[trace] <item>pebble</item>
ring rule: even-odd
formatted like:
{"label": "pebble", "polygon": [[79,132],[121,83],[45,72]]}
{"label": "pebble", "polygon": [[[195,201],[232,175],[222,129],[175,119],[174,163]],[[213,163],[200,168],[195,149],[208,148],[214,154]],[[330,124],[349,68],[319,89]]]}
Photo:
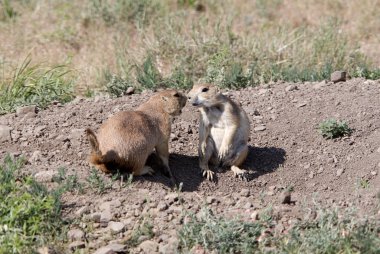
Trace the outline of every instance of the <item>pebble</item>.
{"label": "pebble", "polygon": [[5,142],[11,141],[11,131],[14,129],[5,125],[0,125],[0,143]]}
{"label": "pebble", "polygon": [[307,105],[307,102],[302,102],[296,105],[297,108],[303,107]]}
{"label": "pebble", "polygon": [[68,246],[71,251],[75,251],[76,250],[85,248],[85,242],[81,241],[75,241],[71,243],[70,242],[69,246]]}
{"label": "pebble", "polygon": [[130,95],[134,93],[135,90],[134,87],[128,87],[125,93],[126,95]]}
{"label": "pebble", "polygon": [[206,199],[206,203],[209,204],[215,203],[217,199],[215,198],[217,197],[212,196],[208,196]]}
{"label": "pebble", "polygon": [[112,213],[110,212],[112,211],[107,210],[102,212],[100,218],[100,222],[104,227],[108,225],[109,221],[111,221],[113,217]]}
{"label": "pebble", "polygon": [[257,211],[253,211],[250,216],[250,218],[254,221],[258,220],[259,218],[259,212]]}
{"label": "pebble", "polygon": [[75,212],[76,217],[77,216],[80,217],[84,214],[87,214],[89,211],[90,210],[88,206],[84,206],[80,208]]}
{"label": "pebble", "polygon": [[164,211],[168,209],[168,205],[164,202],[163,201],[159,202],[159,203],[157,207],[158,211]]}
{"label": "pebble", "polygon": [[248,189],[243,189],[240,191],[240,195],[243,197],[249,197],[250,195],[250,190]]}
{"label": "pebble", "polygon": [[178,194],[176,193],[170,193],[165,196],[165,200],[166,200],[170,203],[168,204],[172,204],[178,200]]}
{"label": "pebble", "polygon": [[17,108],[16,111],[16,115],[19,116],[23,116],[29,113],[34,113],[34,114],[36,113],[36,109],[37,109],[36,105],[28,105],[30,106],[25,106]]}
{"label": "pebble", "polygon": [[309,174],[309,178],[312,179],[314,178],[314,174],[315,175],[313,171],[312,170]]}
{"label": "pebble", "polygon": [[125,225],[121,222],[110,221],[108,224],[109,229],[110,227],[111,232],[115,234],[123,232],[125,228]]}
{"label": "pebble", "polygon": [[286,87],[285,90],[286,91],[288,92],[293,91],[298,89],[299,88],[295,85],[290,85]]}
{"label": "pebble", "polygon": [[266,126],[264,125],[260,125],[262,126],[258,126],[254,128],[254,131],[259,132],[257,131],[262,131],[266,130]]}
{"label": "pebble", "polygon": [[337,169],[336,175],[338,176],[338,177],[342,175],[344,171],[344,168],[341,168]]}
{"label": "pebble", "polygon": [[57,173],[56,171],[40,171],[34,175],[35,180],[39,182],[52,182],[54,177],[55,175],[56,177]]}
{"label": "pebble", "polygon": [[336,71],[332,73],[330,77],[330,80],[335,83],[342,81],[346,81],[347,77],[347,73],[344,71]]}
{"label": "pebble", "polygon": [[380,146],[377,150],[378,153],[380,153]]}
{"label": "pebble", "polygon": [[282,192],[282,193],[280,197],[280,203],[285,204],[290,204],[292,202],[291,199],[291,192],[287,191],[286,191]]}
{"label": "pebble", "polygon": [[108,254],[121,253],[125,253],[126,251],[126,245],[116,243],[112,243],[105,246],[104,246],[96,250],[93,254]]}
{"label": "pebble", "polygon": [[326,80],[322,81],[314,85],[313,84],[313,89],[317,90],[320,89],[326,85],[326,81],[324,81]]}
{"label": "pebble", "polygon": [[144,253],[155,253],[157,252],[159,247],[158,243],[155,242],[150,240],[145,240],[147,241],[142,242],[139,246],[143,252]]}
{"label": "pebble", "polygon": [[85,234],[84,233],[82,230],[78,229],[72,229],[68,231],[67,236],[70,241],[79,241],[83,239]]}

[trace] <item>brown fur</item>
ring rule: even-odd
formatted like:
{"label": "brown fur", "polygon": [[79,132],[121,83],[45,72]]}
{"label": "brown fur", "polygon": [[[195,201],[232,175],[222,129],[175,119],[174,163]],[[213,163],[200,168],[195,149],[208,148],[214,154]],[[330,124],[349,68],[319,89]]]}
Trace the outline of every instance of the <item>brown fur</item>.
{"label": "brown fur", "polygon": [[171,131],[171,123],[172,117],[180,114],[182,109],[186,103],[186,97],[181,93],[175,90],[164,90],[155,94],[146,102],[141,105],[134,111],[122,111],[111,117],[100,126],[97,136],[91,129],[85,130],[92,149],[89,161],[99,169],[107,173],[116,169],[125,170],[136,175],[150,174],[154,171],[145,164],[148,157],[155,149],[157,154],[161,159],[167,171],[173,179],[168,163],[169,152],[168,143]]}

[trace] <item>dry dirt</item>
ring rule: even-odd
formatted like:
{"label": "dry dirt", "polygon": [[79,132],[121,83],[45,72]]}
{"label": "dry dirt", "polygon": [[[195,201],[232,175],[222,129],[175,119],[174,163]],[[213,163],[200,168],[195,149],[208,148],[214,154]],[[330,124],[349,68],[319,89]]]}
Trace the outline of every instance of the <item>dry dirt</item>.
{"label": "dry dirt", "polygon": [[[187,104],[181,115],[174,120],[170,148],[170,164],[176,178],[183,183],[182,192],[178,194],[184,202],[177,201],[177,193],[168,188],[170,182],[159,170],[154,176],[136,177],[129,187],[119,187],[119,181],[115,181],[112,187],[101,194],[88,187],[83,194],[73,193],[64,195],[64,215],[71,218],[82,217],[83,222],[72,225],[86,234],[72,238],[85,243],[85,248],[91,252],[110,243],[122,242],[147,214],[153,226],[154,237],[143,244],[132,251],[159,251],[165,253],[174,252],[177,242],[175,230],[182,226],[182,212],[197,211],[206,204],[218,214],[228,216],[241,215],[247,219],[255,219],[250,215],[269,206],[280,213],[278,223],[284,226],[279,231],[284,231],[291,224],[292,218],[302,218],[304,209],[313,206],[314,200],[321,206],[358,207],[364,214],[377,213],[379,201],[376,196],[380,189],[380,81],[367,81],[360,78],[334,84],[330,82],[289,84],[281,83],[233,91],[225,91],[228,96],[241,103],[251,119],[250,153],[244,167],[251,171],[251,181],[245,182],[233,177],[232,171],[226,170],[217,173],[217,182],[209,182],[201,177],[197,159],[198,125],[197,109]],[[10,140],[2,143],[0,147],[0,160],[8,153],[25,156],[29,161],[25,167],[26,173],[37,174],[42,181],[51,181],[51,174],[63,167],[67,169],[67,175],[76,174],[85,184],[91,170],[85,158],[89,153],[89,145],[84,135],[84,129],[90,127],[96,130],[102,122],[115,112],[132,109],[146,100],[153,92],[146,92],[114,99],[103,97],[84,99],[78,98],[66,105],[52,104],[48,109],[24,116],[15,114],[0,116],[0,125],[6,125],[12,128]],[[344,119],[353,130],[352,136],[331,140],[325,140],[317,130],[319,123],[328,118]],[[280,204],[282,190],[293,186],[292,204]],[[112,227],[118,227],[108,221],[122,222],[120,233],[112,234]],[[93,222],[91,227],[86,224],[89,220]],[[110,176],[105,176],[106,181],[110,181]]]}

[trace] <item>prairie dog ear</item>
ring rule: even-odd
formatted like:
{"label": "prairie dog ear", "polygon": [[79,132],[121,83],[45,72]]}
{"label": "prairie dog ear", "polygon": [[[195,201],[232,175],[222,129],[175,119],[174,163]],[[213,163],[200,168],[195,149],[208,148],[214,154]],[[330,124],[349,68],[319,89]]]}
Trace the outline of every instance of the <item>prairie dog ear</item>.
{"label": "prairie dog ear", "polygon": [[172,91],[171,95],[175,97],[180,97],[180,92],[179,92],[175,90],[173,91]]}

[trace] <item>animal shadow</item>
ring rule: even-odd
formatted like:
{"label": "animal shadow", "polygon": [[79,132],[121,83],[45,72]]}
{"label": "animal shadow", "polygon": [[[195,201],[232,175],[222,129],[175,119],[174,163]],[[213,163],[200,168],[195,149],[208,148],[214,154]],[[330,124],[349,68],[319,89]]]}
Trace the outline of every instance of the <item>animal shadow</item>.
{"label": "animal shadow", "polygon": [[[182,181],[182,188],[181,190],[186,192],[191,191],[195,191],[204,179],[201,174],[198,162],[198,156],[191,156],[175,153],[171,153],[169,159],[169,164],[172,171],[174,177],[177,183],[177,187]],[[160,183],[170,188],[174,187],[171,182],[168,174],[164,171],[164,166],[160,158],[153,152],[148,158],[146,164],[151,167],[155,170],[155,174],[151,176],[136,176],[134,180],[150,181]]]}
{"label": "animal shadow", "polygon": [[265,174],[271,173],[278,169],[280,165],[284,163],[286,159],[286,152],[284,149],[275,147],[257,147],[249,146],[249,152],[247,158],[241,167],[250,171],[250,179],[253,179]]}

